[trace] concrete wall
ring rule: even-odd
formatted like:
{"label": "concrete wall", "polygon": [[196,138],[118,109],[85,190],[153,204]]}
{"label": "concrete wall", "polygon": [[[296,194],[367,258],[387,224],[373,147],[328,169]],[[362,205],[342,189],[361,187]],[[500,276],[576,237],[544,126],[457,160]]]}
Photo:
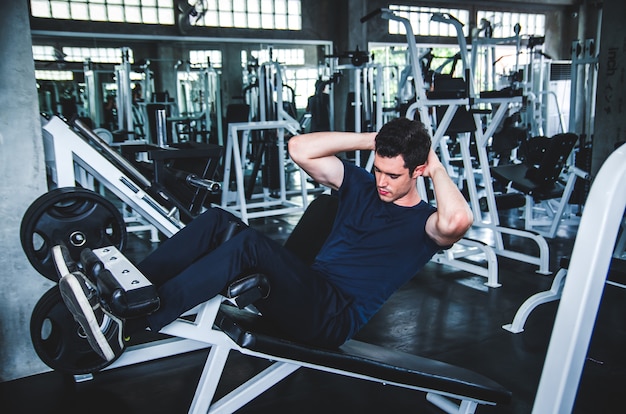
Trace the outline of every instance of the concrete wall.
{"label": "concrete wall", "polygon": [[0,109],[0,198],[0,215],[2,222],[0,229],[0,381],[5,381],[48,370],[35,353],[30,340],[29,323],[32,308],[51,283],[36,272],[28,261],[21,247],[19,231],[23,214],[34,199],[47,191],[45,176],[43,146],[41,136],[29,23],[28,3],[24,1],[6,1],[0,3]]}

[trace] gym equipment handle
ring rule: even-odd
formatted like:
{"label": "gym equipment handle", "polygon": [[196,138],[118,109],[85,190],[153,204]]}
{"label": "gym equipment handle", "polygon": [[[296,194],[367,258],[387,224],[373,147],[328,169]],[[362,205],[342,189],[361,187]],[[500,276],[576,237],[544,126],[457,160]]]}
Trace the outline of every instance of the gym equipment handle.
{"label": "gym equipment handle", "polygon": [[191,174],[186,177],[186,182],[191,185],[197,187],[203,188],[212,192],[218,192],[221,188],[221,183],[207,179],[201,178],[194,174]]}

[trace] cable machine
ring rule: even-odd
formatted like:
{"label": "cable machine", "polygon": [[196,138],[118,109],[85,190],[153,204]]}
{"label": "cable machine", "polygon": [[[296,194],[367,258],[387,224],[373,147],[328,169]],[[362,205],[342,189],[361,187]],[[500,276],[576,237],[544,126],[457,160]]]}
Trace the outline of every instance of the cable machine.
{"label": "cable machine", "polygon": [[223,145],[222,113],[220,79],[218,71],[212,67],[209,60],[206,66],[195,67],[189,62],[178,61],[175,67],[177,74],[177,100],[178,116],[170,116],[169,121],[173,124],[172,128],[179,141],[204,142],[214,141],[218,145]]}

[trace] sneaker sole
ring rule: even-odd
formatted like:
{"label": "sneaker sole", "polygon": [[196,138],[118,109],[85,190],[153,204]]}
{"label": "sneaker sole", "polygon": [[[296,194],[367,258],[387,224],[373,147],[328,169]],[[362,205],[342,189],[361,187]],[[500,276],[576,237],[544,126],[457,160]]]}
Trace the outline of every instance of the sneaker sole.
{"label": "sneaker sole", "polygon": [[107,361],[113,360],[115,355],[106,338],[101,331],[97,319],[77,277],[82,277],[70,273],[61,279],[59,285],[62,297],[66,305],[76,320],[82,327],[92,348],[102,357]]}
{"label": "sneaker sole", "polygon": [[55,245],[52,249],[52,253],[54,262],[60,279],[61,278],[71,272],[68,268],[60,245]]}

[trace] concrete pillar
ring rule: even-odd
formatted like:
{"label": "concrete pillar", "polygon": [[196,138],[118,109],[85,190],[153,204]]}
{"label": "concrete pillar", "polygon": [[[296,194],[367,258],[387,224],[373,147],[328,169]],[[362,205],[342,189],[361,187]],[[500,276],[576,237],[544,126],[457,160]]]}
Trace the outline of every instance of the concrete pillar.
{"label": "concrete pillar", "polygon": [[28,1],[5,1],[0,3],[0,109],[0,198],[0,215],[2,219],[0,230],[0,381],[6,381],[48,370],[35,353],[31,343],[29,328],[30,317],[34,304],[52,284],[33,269],[22,250],[19,233],[21,221],[25,211],[36,198],[47,191],[45,174],[43,145],[41,134],[30,29]]}
{"label": "concrete pillar", "polygon": [[177,73],[175,69],[175,65],[178,60],[187,60],[180,53],[179,48],[175,48],[167,44],[159,44],[157,47],[157,58],[155,63],[154,61],[155,70],[155,88],[157,92],[168,92],[170,98],[175,99],[177,92]]}
{"label": "concrete pillar", "polygon": [[626,14],[626,4],[621,0],[605,0],[603,4],[601,27],[600,50],[598,61],[598,76],[596,100],[595,125],[593,141],[591,166],[593,176],[597,172],[603,163],[615,148],[616,144],[626,142],[626,125],[623,120],[626,115],[626,27],[623,23],[623,18]]}

